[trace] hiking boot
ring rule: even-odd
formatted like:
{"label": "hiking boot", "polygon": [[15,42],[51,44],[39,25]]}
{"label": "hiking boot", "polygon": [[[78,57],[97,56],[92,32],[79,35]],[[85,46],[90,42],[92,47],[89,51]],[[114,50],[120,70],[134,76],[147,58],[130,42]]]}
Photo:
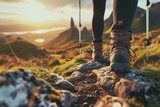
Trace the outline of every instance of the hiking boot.
{"label": "hiking boot", "polygon": [[103,48],[102,47],[102,43],[95,42],[94,44],[93,42],[93,51],[92,56],[93,60],[100,62],[101,62],[101,60],[103,59],[102,56],[103,51],[102,53]]}
{"label": "hiking boot", "polygon": [[115,72],[120,73],[125,73],[130,71],[130,42],[132,34],[131,32],[123,28],[125,26],[122,26],[122,27],[118,25],[118,26],[115,25],[112,30],[111,34],[110,35],[110,56],[109,54],[110,60],[110,69]]}
{"label": "hiking boot", "polygon": [[103,56],[103,47],[102,42],[93,42],[93,49],[92,56],[93,60],[99,62],[99,63],[108,64],[108,62]]}

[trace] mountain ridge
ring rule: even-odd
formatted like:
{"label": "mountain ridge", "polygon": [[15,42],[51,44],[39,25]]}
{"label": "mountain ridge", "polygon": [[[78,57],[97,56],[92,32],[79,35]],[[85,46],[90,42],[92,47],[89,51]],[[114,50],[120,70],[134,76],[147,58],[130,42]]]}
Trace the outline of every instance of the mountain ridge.
{"label": "mountain ridge", "polygon": [[[146,28],[145,29],[146,23],[146,11],[143,9],[139,7],[137,7],[137,8],[133,22],[131,28],[132,29],[134,33],[141,33],[145,32]],[[160,28],[160,2],[158,2],[153,4],[150,6],[150,10],[149,14],[150,13],[149,17],[151,18],[149,20],[150,24],[150,30],[155,30],[159,28]],[[110,32],[110,29],[113,23],[113,13],[111,13],[109,17],[104,21],[104,32],[105,34]]]}
{"label": "mountain ridge", "polygon": [[[61,44],[65,43],[69,41],[78,41],[78,33],[79,33],[77,28],[74,23],[73,19],[71,17],[70,28],[65,31],[61,32],[57,37],[44,45],[44,47],[50,47],[57,46]],[[146,22],[146,14],[145,10],[139,7],[137,7],[135,15],[131,28],[134,33],[144,33],[146,30],[145,26]],[[160,28],[160,2],[159,2],[152,4],[150,7],[150,32],[151,30],[155,30],[159,28]],[[112,24],[113,24],[113,13],[111,13],[109,17],[105,20],[104,21],[104,35],[108,35],[110,33]],[[87,29],[85,26],[82,31],[82,40],[90,42],[92,41],[92,31]]]}
{"label": "mountain ridge", "polygon": [[[70,28],[62,32],[54,39],[53,39],[48,43],[44,45],[44,47],[48,47],[57,46],[61,44],[66,43],[70,41],[78,41],[79,39],[79,31],[74,22],[73,18],[71,18],[70,24]],[[84,27],[81,31],[82,36],[82,40],[84,41],[91,42],[92,40],[92,36],[91,32],[86,28],[88,27]]]}

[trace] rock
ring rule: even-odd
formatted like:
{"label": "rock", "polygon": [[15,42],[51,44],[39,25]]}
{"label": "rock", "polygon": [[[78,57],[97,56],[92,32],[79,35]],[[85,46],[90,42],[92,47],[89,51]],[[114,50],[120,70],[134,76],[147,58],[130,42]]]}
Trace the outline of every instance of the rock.
{"label": "rock", "polygon": [[114,92],[117,96],[125,98],[128,94],[136,89],[135,84],[130,81],[126,79],[121,78],[119,82],[116,83],[114,88]]}
{"label": "rock", "polygon": [[68,81],[61,81],[55,85],[57,86],[55,87],[58,87],[58,89],[63,89],[71,91],[76,91],[76,90],[73,84],[72,84]]}
{"label": "rock", "polygon": [[146,72],[144,71],[143,71],[136,69],[135,70],[131,69],[132,70],[123,77],[128,78],[135,78],[133,77],[142,75],[142,72]]}
{"label": "rock", "polygon": [[91,71],[97,75],[97,83],[96,84],[104,88],[109,94],[114,95],[113,88],[114,90],[114,85],[115,85],[119,78],[118,79],[117,75],[112,72],[110,72],[110,68],[107,66],[108,67],[104,67],[100,69],[95,70]]}
{"label": "rock", "polygon": [[74,70],[74,71],[78,71],[82,72],[91,70],[98,69],[102,67],[104,67],[104,65],[96,61],[89,61],[91,62],[80,64],[82,65],[77,66]]}
{"label": "rock", "polygon": [[51,77],[50,80],[52,83],[56,83],[60,81],[63,81],[65,79],[63,77],[55,73],[50,73]]}
{"label": "rock", "polygon": [[[102,87],[111,95],[117,95],[115,96],[123,98],[130,97],[135,97],[136,99],[137,100],[141,102],[145,105],[147,105],[148,100],[153,98],[157,100],[158,99],[160,99],[160,90],[156,86],[151,79],[148,78],[143,76],[142,73],[144,71],[136,70],[131,70],[129,73],[125,74],[118,74],[110,71],[109,68],[110,67],[102,67],[104,68],[94,70],[91,72],[94,72],[97,76],[97,82],[96,84]],[[116,103],[117,107],[118,107],[118,103]]]}
{"label": "rock", "polygon": [[53,83],[51,84],[55,86],[59,89],[60,89],[72,91],[76,91],[76,90],[73,84],[66,79],[59,75],[55,73],[51,73],[51,77],[50,81]]}
{"label": "rock", "polygon": [[92,49],[90,48],[88,48],[84,51],[87,53],[92,53]]}
{"label": "rock", "polygon": [[[116,83],[115,86],[114,90],[116,95],[121,96],[119,97],[124,97],[128,95],[131,96],[139,96],[144,99],[147,100],[148,97],[144,97],[147,96],[154,96],[152,95],[156,96],[160,96],[159,92],[151,79],[148,78],[143,76],[142,73],[142,71],[134,70],[131,71],[133,72],[128,73],[125,77],[120,79],[119,82]],[[158,94],[156,95],[156,92]]]}
{"label": "rock", "polygon": [[74,71],[70,76],[66,77],[67,80],[71,82],[74,82],[75,78],[77,81],[77,79],[79,80],[83,79],[83,73],[79,71]]}
{"label": "rock", "polygon": [[[40,79],[29,71],[23,70],[11,70],[0,74],[0,106],[3,107],[21,107],[19,106],[28,107],[26,106],[33,107],[58,107],[60,106],[65,107],[69,107],[73,104],[72,103],[77,101],[77,97],[72,93],[69,91],[63,91],[65,90],[60,91],[59,89],[56,89],[47,82],[41,79]],[[59,80],[60,78],[56,79]],[[67,106],[63,105],[66,104]]]}
{"label": "rock", "polygon": [[63,107],[72,107],[73,104],[78,101],[77,95],[76,97],[73,93],[72,93],[68,91],[64,90],[62,90],[60,91],[61,95],[60,94],[61,98],[61,103]]}
{"label": "rock", "polygon": [[112,106],[113,107],[122,107],[121,103],[117,102],[114,102]]}
{"label": "rock", "polygon": [[107,95],[103,97],[96,102],[95,107],[130,107],[125,101],[125,100],[119,97],[115,97],[108,95]]}
{"label": "rock", "polygon": [[81,105],[84,107],[88,107],[88,102],[85,102]]}

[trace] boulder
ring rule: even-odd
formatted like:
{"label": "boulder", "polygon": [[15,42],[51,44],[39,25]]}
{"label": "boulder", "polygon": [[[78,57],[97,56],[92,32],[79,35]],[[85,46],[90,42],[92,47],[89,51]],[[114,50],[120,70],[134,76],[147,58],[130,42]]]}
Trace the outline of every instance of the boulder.
{"label": "boulder", "polygon": [[104,67],[104,65],[96,61],[89,61],[91,62],[81,64],[74,69],[74,71],[78,71],[83,72],[91,70],[98,69],[102,67]]}
{"label": "boulder", "polygon": [[63,77],[55,73],[51,73],[50,76],[51,74],[50,82],[51,80],[52,85],[58,88],[59,89],[67,90],[72,91],[76,91],[76,90],[73,84]]}
{"label": "boulder", "polygon": [[0,74],[0,107],[42,107],[71,107],[73,103],[77,102],[78,98],[74,94],[69,91],[57,89],[55,89],[52,85],[45,81],[41,79],[40,79],[35,75],[29,71],[21,69],[19,70],[10,70]]}
{"label": "boulder", "polygon": [[91,71],[94,72],[97,76],[97,82],[96,84],[102,87],[112,96],[114,96],[125,99],[128,98],[134,98],[144,104],[145,106],[149,104],[149,100],[152,99],[160,99],[160,91],[159,89],[154,83],[151,79],[144,76],[143,76],[142,72],[144,72],[145,71],[135,70],[131,70],[129,73],[123,74],[120,73],[118,74],[112,71],[110,71],[109,67],[103,67],[103,68]]}

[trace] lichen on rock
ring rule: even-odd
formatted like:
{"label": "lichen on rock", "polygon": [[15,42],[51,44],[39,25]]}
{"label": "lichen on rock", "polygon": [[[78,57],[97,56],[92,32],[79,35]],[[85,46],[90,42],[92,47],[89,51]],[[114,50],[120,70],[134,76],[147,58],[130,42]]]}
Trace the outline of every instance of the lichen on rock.
{"label": "lichen on rock", "polygon": [[59,90],[61,89],[55,89],[52,85],[45,81],[39,78],[29,71],[25,70],[11,70],[0,74],[0,106],[3,107],[21,107],[19,106],[28,107],[26,106],[33,107],[61,107],[70,107],[72,104],[73,103],[77,101],[77,97],[69,91]]}

